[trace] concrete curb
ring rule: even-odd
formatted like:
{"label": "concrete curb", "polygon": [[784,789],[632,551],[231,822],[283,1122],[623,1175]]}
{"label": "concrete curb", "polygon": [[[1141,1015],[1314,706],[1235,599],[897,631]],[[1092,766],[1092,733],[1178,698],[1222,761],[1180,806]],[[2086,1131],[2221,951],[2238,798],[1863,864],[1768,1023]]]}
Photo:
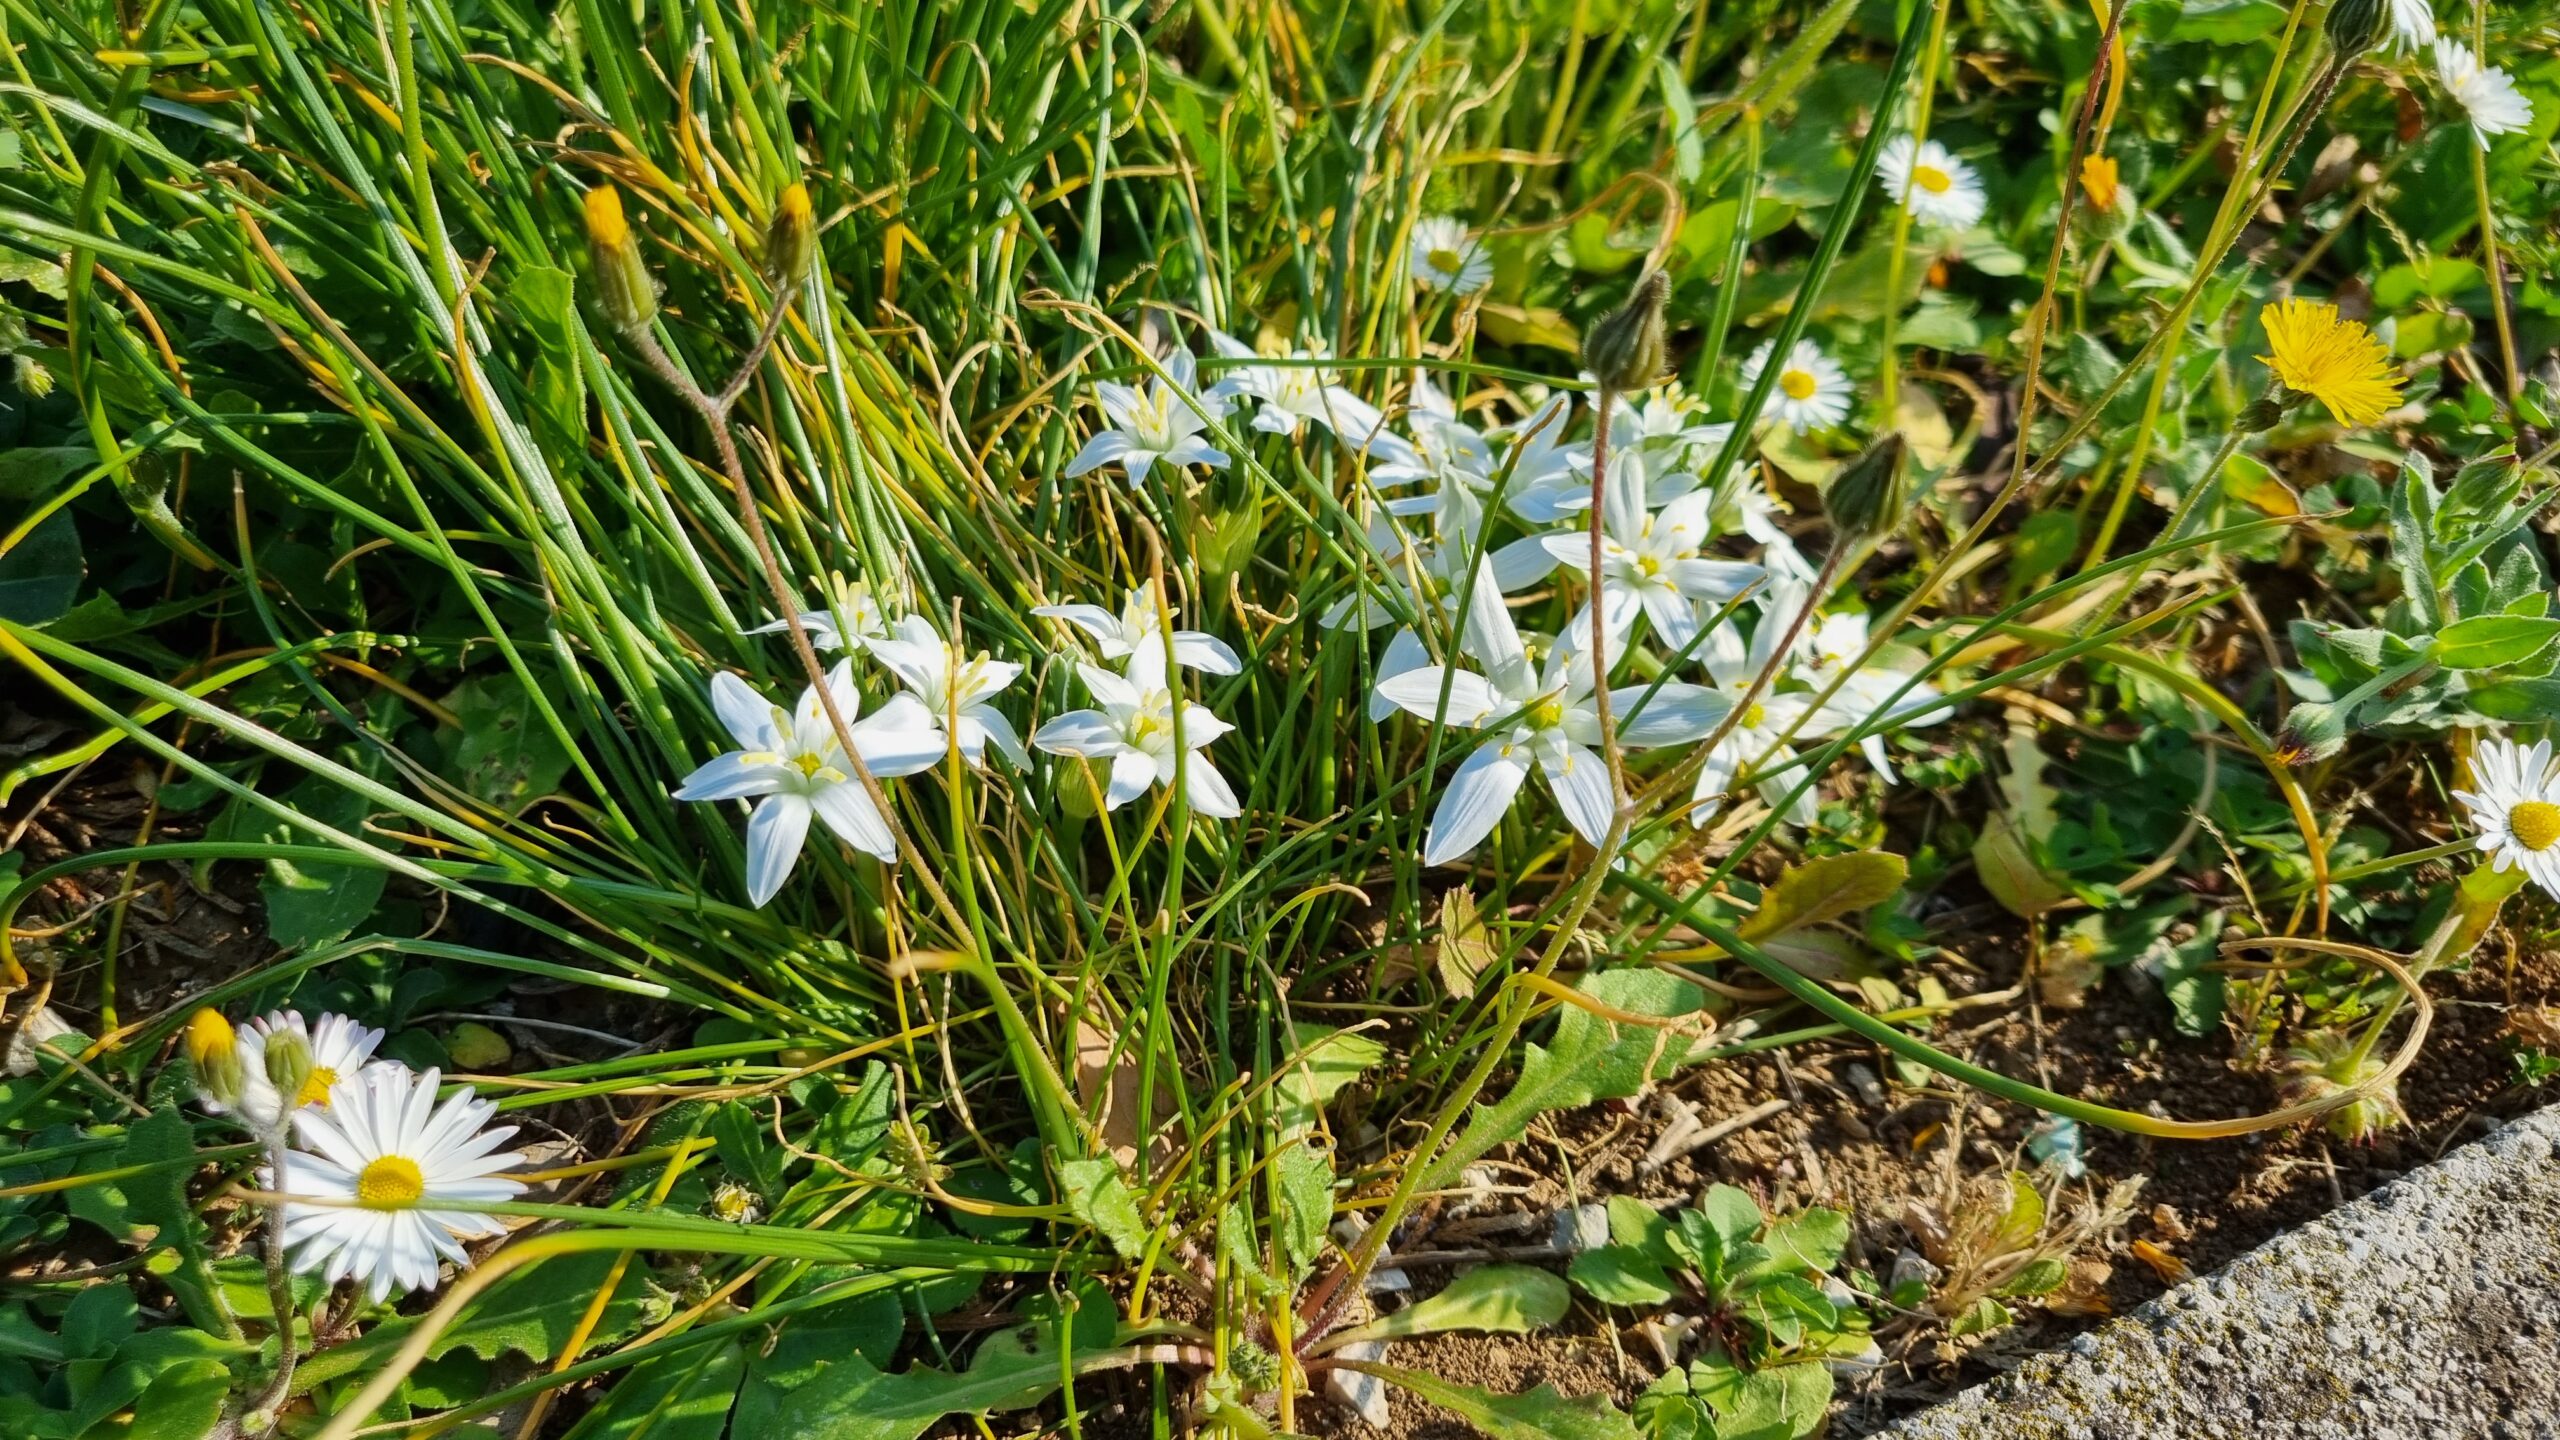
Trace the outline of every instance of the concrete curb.
{"label": "concrete curb", "polygon": [[2218,1274],[2177,1287],[2151,1304],[1932,1409],[1878,1432],[1878,1440],[2539,1440],[2560,1437],[2560,1108],[2538,1112],[2249,1253]]}

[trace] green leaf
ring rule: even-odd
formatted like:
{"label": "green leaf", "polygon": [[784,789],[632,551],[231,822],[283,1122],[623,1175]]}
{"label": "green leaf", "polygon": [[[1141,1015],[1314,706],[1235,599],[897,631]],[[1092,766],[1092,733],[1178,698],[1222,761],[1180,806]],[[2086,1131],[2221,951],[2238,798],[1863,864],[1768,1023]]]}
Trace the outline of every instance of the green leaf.
{"label": "green leaf", "polygon": [[[437,1337],[427,1351],[429,1359],[464,1350],[488,1362],[510,1353],[547,1362],[564,1348],[619,1257],[615,1252],[578,1252],[521,1269],[494,1283],[453,1326]],[[404,1316],[375,1325],[358,1338],[318,1352],[297,1368],[294,1387],[297,1395],[330,1380],[365,1371],[385,1361],[417,1327],[422,1317]],[[633,1255],[588,1342],[591,1347],[609,1344],[639,1329],[650,1293],[647,1267]]]}
{"label": "green leaf", "polygon": [[2436,663],[2455,670],[2499,669],[2523,664],[2560,639],[2560,617],[2501,614],[2469,617],[2445,626],[2431,655]]}
{"label": "green leaf", "polygon": [[1282,1251],[1293,1271],[1304,1271],[1323,1253],[1334,1210],[1335,1175],[1328,1151],[1306,1143],[1291,1143],[1274,1155],[1270,1165],[1279,1191],[1275,1226]]}
{"label": "green leaf", "polygon": [[[1547,1046],[1528,1045],[1518,1080],[1500,1100],[1475,1106],[1468,1124],[1432,1164],[1423,1182],[1425,1189],[1444,1189],[1454,1183],[1465,1166],[1497,1145],[1520,1136],[1540,1113],[1633,1095],[1646,1084],[1675,1072],[1692,1047],[1676,1032],[1604,1020],[1577,1007],[1563,1007],[1556,1032]],[[1701,991],[1681,979],[1648,969],[1588,974],[1575,988],[1600,1004],[1635,1014],[1672,1019],[1694,1012],[1702,1003]]]}
{"label": "green leaf", "polygon": [[452,757],[460,781],[469,792],[510,813],[558,787],[572,759],[558,737],[544,721],[518,678],[508,670],[473,675],[454,689],[443,701],[461,722]]}
{"label": "green leaf", "polygon": [[1275,1119],[1283,1137],[1312,1126],[1321,1110],[1339,1091],[1386,1057],[1385,1044],[1366,1034],[1305,1024],[1291,1026],[1296,1048],[1275,1085]]}
{"label": "green leaf", "polygon": [[720,1440],[728,1428],[734,1400],[746,1372],[746,1351],[733,1341],[696,1346],[641,1363],[606,1391],[601,1401],[570,1430],[564,1440]]}
{"label": "green leaf", "polygon": [[1106,1157],[1066,1163],[1058,1168],[1066,1204],[1076,1218],[1103,1236],[1122,1257],[1133,1260],[1142,1258],[1148,1246],[1149,1230],[1137,1204],[1136,1195],[1123,1179],[1116,1161]]}
{"label": "green leaf", "polygon": [[1337,1335],[1336,1344],[1363,1339],[1391,1339],[1456,1330],[1519,1334],[1544,1328],[1560,1321],[1571,1307],[1570,1291],[1565,1281],[1548,1272],[1524,1265],[1496,1264],[1467,1271],[1439,1293],[1372,1322]]}
{"label": "green leaf", "polygon": [[1628,1196],[1613,1196],[1606,1205],[1611,1237],[1615,1244],[1633,1248],[1662,1265],[1678,1264],[1679,1256],[1672,1243],[1673,1224],[1656,1208]]}
{"label": "green leaf", "polygon": [[[66,480],[96,466],[96,451],[87,445],[73,446],[26,447],[0,450],[0,499],[29,502],[52,498]],[[9,277],[0,273],[0,281]]]}
{"label": "green leaf", "polygon": [[42,625],[68,612],[87,568],[79,534],[68,510],[59,510],[44,519],[0,559],[0,618],[30,625]]}
{"label": "green leaf", "polygon": [[1567,1268],[1570,1281],[1601,1303],[1633,1307],[1648,1307],[1668,1302],[1675,1294],[1662,1267],[1642,1251],[1625,1245],[1612,1245],[1576,1254]]}
{"label": "green leaf", "polygon": [[1949,1328],[1949,1336],[1959,1338],[1971,1335],[1988,1333],[2007,1327],[2015,1322],[2015,1316],[2008,1308],[1995,1299],[1986,1296],[1978,1299],[1964,1312],[1951,1322]]}
{"label": "green leaf", "polygon": [[172,1252],[177,1264],[159,1273],[195,1325],[218,1335],[237,1334],[185,1191],[195,1153],[192,1127],[175,1105],[164,1105],[131,1127],[120,1164],[152,1167],[128,1178],[123,1185],[131,1220],[158,1228],[152,1245]]}
{"label": "green leaf", "polygon": [[[861,1356],[851,1356],[828,1368],[823,1382],[797,1388],[777,1409],[767,1434],[801,1440],[915,1440],[947,1414],[979,1414],[1034,1405],[1060,1382],[1061,1365],[1044,1330],[1026,1326],[1031,1338],[1000,1346],[992,1336],[967,1371],[953,1374],[922,1367],[899,1373],[883,1373]],[[1126,1362],[1126,1352],[1103,1352],[1078,1357],[1078,1371]]]}
{"label": "green leaf", "polygon": [[[281,947],[314,948],[343,938],[369,919],[385,888],[388,872],[369,864],[306,863],[299,860],[269,860],[259,891],[265,902],[270,938]],[[360,833],[369,808],[365,796],[314,773],[282,796],[286,806],[350,836]],[[253,823],[258,833],[242,837],[311,844],[313,838],[291,828],[280,819],[260,812]]]}
{"label": "green leaf", "polygon": [[214,1431],[233,1377],[231,1370],[218,1360],[193,1358],[161,1370],[132,1404],[132,1419],[118,1433],[118,1440],[198,1440]]}
{"label": "green leaf", "polygon": [[1878,851],[1861,851],[1815,858],[1788,868],[1764,896],[1760,908],[1737,929],[1742,938],[1753,941],[1860,912],[1890,899],[1899,892],[1909,872],[1906,860],[1900,856]]}
{"label": "green leaf", "polygon": [[1346,1366],[1409,1390],[1441,1408],[1454,1412],[1494,1440],[1640,1440],[1632,1420],[1602,1396],[1566,1397],[1545,1383],[1521,1395],[1505,1396],[1444,1380],[1422,1372],[1365,1362]]}
{"label": "green leaf", "polygon": [[1844,1213],[1823,1207],[1813,1207],[1770,1224],[1758,1241],[1773,1254],[1756,1269],[1761,1274],[1788,1273],[1803,1270],[1827,1272],[1837,1265],[1850,1237],[1849,1219]]}
{"label": "green leaf", "polygon": [[2062,1285],[2068,1277],[2068,1265],[2059,1258],[2048,1257],[2038,1259],[2021,1268],[2017,1274],[1999,1288],[1997,1293],[2004,1296],[2039,1296],[2051,1293]]}
{"label": "green leaf", "polygon": [[573,274],[552,266],[530,266],[516,273],[508,292],[536,347],[527,382],[531,392],[533,427],[541,450],[555,472],[568,476],[583,468],[588,431],[585,416],[585,384],[581,353],[583,333],[577,318]]}

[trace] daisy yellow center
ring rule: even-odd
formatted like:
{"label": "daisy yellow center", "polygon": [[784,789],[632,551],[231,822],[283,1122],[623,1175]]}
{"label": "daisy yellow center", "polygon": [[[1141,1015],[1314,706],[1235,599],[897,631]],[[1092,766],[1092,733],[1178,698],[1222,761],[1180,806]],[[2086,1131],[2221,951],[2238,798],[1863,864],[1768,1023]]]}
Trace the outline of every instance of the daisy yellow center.
{"label": "daisy yellow center", "polygon": [[338,1079],[338,1073],[331,1067],[315,1066],[310,1075],[296,1092],[293,1102],[296,1107],[316,1105],[327,1108],[330,1091]]}
{"label": "daisy yellow center", "polygon": [[2527,850],[2541,853],[2560,845],[2560,804],[2537,800],[2518,803],[2509,811],[2508,828],[2515,839]]}
{"label": "daisy yellow center", "polygon": [[1811,398],[1818,388],[1818,382],[1812,374],[1804,370],[1790,369],[1782,372],[1779,381],[1780,387],[1791,400],[1801,401]]}
{"label": "daisy yellow center", "polygon": [[1952,188],[1952,177],[1945,171],[1936,167],[1923,164],[1914,167],[1911,177],[1915,186],[1932,194],[1944,194]]}
{"label": "daisy yellow center", "polygon": [[1456,274],[1463,267],[1463,256],[1456,250],[1445,247],[1435,247],[1426,252],[1426,261],[1434,270],[1447,274]]}
{"label": "daisy yellow center", "polygon": [[378,1158],[367,1164],[357,1177],[356,1200],[365,1208],[381,1210],[399,1209],[414,1205],[423,1195],[423,1175],[416,1162],[404,1156],[391,1155]]}

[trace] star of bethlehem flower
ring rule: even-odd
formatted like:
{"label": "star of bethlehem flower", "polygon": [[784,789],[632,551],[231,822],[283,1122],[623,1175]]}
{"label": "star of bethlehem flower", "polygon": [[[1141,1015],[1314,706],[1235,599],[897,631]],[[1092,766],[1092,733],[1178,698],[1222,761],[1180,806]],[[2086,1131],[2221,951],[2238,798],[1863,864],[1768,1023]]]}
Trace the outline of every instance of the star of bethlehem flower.
{"label": "star of bethlehem flower", "polygon": [[2477,845],[2497,871],[2519,870],[2555,898],[2560,898],[2560,772],[2550,741],[2538,741],[2529,748],[2492,737],[2479,742],[2471,761],[2473,788],[2451,792],[2465,808],[2477,833]]}
{"label": "star of bethlehem flower", "polygon": [[[750,903],[760,908],[776,894],[796,866],[813,815],[848,844],[884,860],[896,860],[895,838],[846,758],[814,685],[805,690],[792,711],[772,704],[731,672],[716,674],[710,686],[713,709],[740,747],[699,766],[672,794],[684,801],[756,800],[747,824],[746,874]],[[882,780],[920,773],[942,760],[950,747],[938,725],[913,697],[901,697],[876,715],[859,719],[861,702],[847,659],[830,670],[827,684],[867,767]]]}
{"label": "star of bethlehem flower", "polygon": [[[1639,616],[1648,620],[1667,646],[1680,649],[1696,636],[1707,615],[1702,608],[1732,600],[1763,579],[1767,572],[1760,565],[1706,556],[1702,550],[1717,537],[1710,522],[1713,494],[1692,488],[1655,509],[1649,508],[1644,469],[1632,453],[1624,465],[1613,460],[1603,506],[1599,592],[1604,626],[1615,635],[1628,635]],[[1542,544],[1561,565],[1587,576],[1591,565],[1588,532],[1570,531],[1543,536]],[[1567,631],[1587,635],[1591,618],[1588,600]]]}
{"label": "star of bethlehem flower", "polygon": [[459,1240],[503,1233],[495,1219],[471,1207],[513,1199],[525,1186],[501,1173],[523,1161],[517,1153],[495,1153],[517,1130],[511,1126],[485,1128],[496,1107],[465,1090],[436,1105],[440,1075],[382,1061],[339,1080],[326,1109],[306,1108],[292,1117],[299,1148],[283,1154],[280,1176],[261,1171],[261,1183],[286,1195],[336,1204],[285,1203],[284,1234],[295,1270],[319,1274],[330,1283],[352,1278],[378,1303],[394,1289],[421,1291],[436,1287],[442,1262],[470,1263]]}
{"label": "star of bethlehem flower", "polygon": [[2344,319],[2334,304],[2295,298],[2264,307],[2261,314],[2271,353],[2260,357],[2286,389],[2319,400],[2339,423],[2353,426],[2370,425],[2398,405],[2401,385],[2387,347],[2360,322]]}
{"label": "star of bethlehem flower", "polygon": [[[1532,770],[1540,776],[1575,831],[1595,845],[1605,838],[1618,802],[1600,744],[1592,660],[1586,652],[1561,644],[1549,650],[1543,664],[1533,664],[1488,569],[1471,591],[1460,647],[1480,670],[1422,663],[1381,680],[1376,691],[1391,705],[1424,719],[1486,733],[1486,738],[1460,763],[1432,816],[1422,854],[1428,865],[1451,864],[1471,854],[1508,813]],[[1638,705],[1635,690],[1618,700],[1625,713],[1616,733],[1623,749],[1691,743],[1710,732],[1730,708],[1721,698],[1696,685],[1666,681]]]}
{"label": "star of bethlehem flower", "polygon": [[1690,395],[1681,383],[1671,379],[1637,395],[1621,396],[1612,410],[1611,441],[1613,452],[1649,446],[1665,450],[1670,465],[1677,469],[1698,469],[1712,460],[1713,452],[1724,444],[1734,428],[1728,423],[1708,420],[1705,403]]}
{"label": "star of bethlehem flower", "polygon": [[1888,141],[1880,159],[1878,178],[1889,197],[1906,207],[1917,222],[1959,230],[1971,227],[1981,219],[1988,201],[1980,179],[1973,167],[1935,140],[1918,140],[1904,133]]}
{"label": "star of bethlehem flower", "polygon": [[[1319,616],[1319,627],[1329,630],[1353,627],[1367,631],[1397,621],[1401,615],[1388,596],[1401,597],[1405,614],[1419,614],[1433,608],[1452,615],[1466,558],[1477,543],[1472,537],[1452,536],[1441,524],[1445,511],[1420,536],[1388,514],[1373,515],[1362,536],[1379,563],[1358,578],[1358,588],[1331,603]],[[1503,593],[1515,593],[1545,578],[1556,566],[1541,537],[1533,534],[1493,547],[1484,557]]]}
{"label": "star of bethlehem flower", "polygon": [[2465,112],[2480,148],[2489,149],[2493,135],[2523,131],[2532,121],[2533,107],[2504,68],[2484,64],[2469,47],[2448,37],[2433,40],[2433,55],[2438,81]]}
{"label": "star of bethlehem flower", "polygon": [[[1250,428],[1296,438],[1309,420],[1323,427],[1356,451],[1366,449],[1383,430],[1381,411],[1333,380],[1332,371],[1317,363],[1270,364],[1236,366],[1210,392],[1258,402]],[[1330,359],[1322,350],[1292,352],[1284,356],[1265,357],[1245,342],[1213,329],[1208,333],[1213,350],[1221,357],[1243,360],[1284,359],[1297,363]]]}
{"label": "star of bethlehem flower", "polygon": [[1072,479],[1108,464],[1120,465],[1131,488],[1143,484],[1152,467],[1160,462],[1177,469],[1196,464],[1215,469],[1229,464],[1229,457],[1201,436],[1211,419],[1223,421],[1228,407],[1227,396],[1215,387],[1203,393],[1197,387],[1196,362],[1188,349],[1176,349],[1164,362],[1164,372],[1139,386],[1096,380],[1095,395],[1111,425],[1097,432],[1073,458],[1064,473]]}
{"label": "star of bethlehem flower", "polygon": [[[1142,649],[1163,651],[1163,616],[1179,613],[1168,605],[1160,606],[1153,585],[1130,587],[1118,614],[1097,605],[1080,603],[1037,606],[1032,614],[1063,620],[1094,637],[1104,658],[1124,661]],[[1171,633],[1173,663],[1216,676],[1231,676],[1241,673],[1242,661],[1225,642],[1205,632],[1178,628]]]}
{"label": "star of bethlehem flower", "polygon": [[[1757,767],[1756,786],[1764,802],[1795,826],[1809,826],[1818,818],[1818,797],[1814,786],[1792,795],[1805,777],[1791,764],[1798,758],[1791,741],[1827,739],[1853,720],[1831,705],[1816,707],[1814,693],[1777,688],[1784,680],[1774,678],[1738,717],[1707,754],[1693,788],[1692,826],[1704,827],[1721,811],[1724,797],[1749,768]],[[1810,586],[1778,582],[1767,594],[1747,648],[1731,626],[1719,627],[1701,651],[1701,663],[1727,710],[1747,693],[1754,678],[1769,665],[1796,609],[1807,601]]]}
{"label": "star of bethlehem flower", "polygon": [[928,731],[938,736],[948,730],[969,765],[982,768],[989,743],[1019,767],[1030,760],[1011,722],[988,702],[1022,674],[1021,664],[994,660],[985,650],[969,655],[943,639],[924,617],[910,615],[897,622],[890,637],[869,642],[871,655],[898,677],[910,693],[891,699],[874,718],[877,725],[901,732]]}
{"label": "star of bethlehem flower", "polygon": [[1407,270],[1414,282],[1429,290],[1465,295],[1482,290],[1492,279],[1493,266],[1480,241],[1470,238],[1463,223],[1453,217],[1436,215],[1423,218],[1415,224],[1408,250]]}
{"label": "star of bethlehem flower", "polygon": [[[839,574],[829,577],[829,608],[802,612],[796,617],[814,649],[822,653],[858,648],[864,641],[887,634],[887,614],[866,581],[850,580]],[[789,621],[777,620],[743,633],[754,635],[779,633],[789,629]]]}
{"label": "star of bethlehem flower", "polygon": [[[1763,423],[1783,423],[1800,434],[1837,427],[1850,413],[1850,387],[1845,371],[1811,340],[1798,340],[1781,366],[1763,414]],[[1769,364],[1774,341],[1764,342],[1746,358],[1740,376],[1745,392],[1757,384],[1763,369]]]}
{"label": "star of bethlehem flower", "polygon": [[2423,50],[2435,43],[2438,34],[2429,0],[2388,0],[2388,20],[2394,46],[2413,52]]}
{"label": "star of bethlehem flower", "polygon": [[1588,442],[1571,442],[1565,437],[1573,422],[1574,398],[1568,391],[1550,395],[1533,413],[1495,432],[1506,444],[1495,473],[1507,466],[1510,475],[1504,502],[1517,516],[1533,524],[1554,524],[1576,506],[1587,508],[1592,454]]}
{"label": "star of bethlehem flower", "polygon": [[1461,419],[1452,400],[1425,376],[1416,376],[1404,420],[1410,438],[1382,430],[1369,449],[1378,462],[1369,469],[1370,485],[1381,491],[1421,486],[1415,493],[1387,501],[1383,507],[1391,514],[1409,516],[1446,512],[1443,525],[1450,530],[1470,534],[1482,518],[1483,502],[1496,485],[1496,465],[1488,438]]}
{"label": "star of bethlehem flower", "polygon": [[[1893,730],[1920,728],[1944,722],[1952,712],[1939,689],[1923,680],[1902,692],[1912,673],[1891,663],[1886,651],[1853,671],[1851,667],[1867,649],[1871,635],[1870,616],[1860,609],[1821,613],[1808,627],[1794,666],[1797,677],[1818,691],[1846,673],[1826,707],[1857,725],[1879,717]],[[1885,729],[1861,738],[1860,749],[1878,776],[1890,785],[1896,778],[1885,743]]]}
{"label": "star of bethlehem flower", "polygon": [[1048,753],[1109,762],[1105,810],[1116,809],[1158,785],[1171,786],[1179,775],[1193,813],[1208,818],[1234,818],[1242,813],[1241,804],[1223,774],[1201,749],[1233,729],[1204,706],[1176,697],[1168,687],[1161,649],[1139,649],[1130,654],[1127,676],[1079,662],[1076,670],[1099,707],[1060,714],[1035,732],[1031,744]]}

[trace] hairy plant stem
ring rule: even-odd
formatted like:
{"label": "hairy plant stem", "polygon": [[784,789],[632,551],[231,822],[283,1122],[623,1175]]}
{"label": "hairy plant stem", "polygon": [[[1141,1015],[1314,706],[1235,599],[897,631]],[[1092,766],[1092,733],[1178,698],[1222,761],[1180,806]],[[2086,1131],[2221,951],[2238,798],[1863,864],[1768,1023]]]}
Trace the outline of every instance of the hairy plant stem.
{"label": "hairy plant stem", "polygon": [[[238,1420],[240,1434],[273,1435],[281,1425],[281,1409],[290,1397],[298,1357],[293,1322],[295,1314],[286,1233],[286,1204],[281,1197],[264,1204],[263,1267],[278,1348],[277,1372]],[[289,1117],[281,1117],[259,1134],[275,1185],[282,1190],[290,1122]]]}

